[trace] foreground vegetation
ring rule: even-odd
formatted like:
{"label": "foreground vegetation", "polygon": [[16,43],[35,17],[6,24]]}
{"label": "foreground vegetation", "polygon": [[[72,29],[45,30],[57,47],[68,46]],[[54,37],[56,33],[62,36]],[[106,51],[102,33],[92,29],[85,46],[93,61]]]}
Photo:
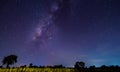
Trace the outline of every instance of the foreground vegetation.
{"label": "foreground vegetation", "polygon": [[1,67],[0,72],[75,72],[74,69],[70,68],[9,68],[11,69],[7,68],[2,68]]}
{"label": "foreground vegetation", "polygon": [[34,65],[31,63],[30,62],[29,66],[25,65],[18,67],[16,67],[10,68],[10,65],[12,65],[17,62],[17,56],[15,55],[9,55],[5,57],[4,57],[2,61],[2,65],[0,65],[0,72],[120,72],[120,66],[116,65],[113,65],[109,66],[103,65],[100,67],[95,67],[94,65],[87,68],[85,65],[85,62],[81,61],[79,61],[75,62],[75,64],[73,68],[69,68],[62,65],[63,64],[58,65],[48,66],[38,66]]}
{"label": "foreground vegetation", "polygon": [[105,69],[97,68],[93,69],[87,68],[76,70],[78,69],[72,68],[29,68],[25,67],[27,68],[0,68],[0,72],[120,72],[120,69]]}

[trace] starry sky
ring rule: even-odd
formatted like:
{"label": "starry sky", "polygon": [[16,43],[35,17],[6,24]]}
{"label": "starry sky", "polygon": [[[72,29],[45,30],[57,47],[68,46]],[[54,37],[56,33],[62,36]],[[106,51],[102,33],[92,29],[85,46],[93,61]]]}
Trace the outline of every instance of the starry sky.
{"label": "starry sky", "polygon": [[94,65],[99,66],[104,65],[102,64],[109,65],[120,65],[120,53],[119,55],[120,49],[120,28],[119,30],[120,24],[120,1],[118,0],[0,0],[0,62],[1,60],[2,62],[3,57],[8,55],[10,54],[14,54],[18,56],[18,62],[14,65],[18,66],[33,63],[35,65],[49,65],[62,64],[65,66],[72,66],[74,65],[76,61],[84,61],[86,64],[86,66]]}

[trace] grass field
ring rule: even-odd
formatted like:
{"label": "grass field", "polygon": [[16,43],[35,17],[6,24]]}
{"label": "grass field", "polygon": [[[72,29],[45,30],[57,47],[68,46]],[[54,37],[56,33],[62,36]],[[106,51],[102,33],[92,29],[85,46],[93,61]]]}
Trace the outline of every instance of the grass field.
{"label": "grass field", "polygon": [[0,68],[0,72],[75,72],[74,69],[70,68],[72,69],[68,68],[16,68],[12,69],[14,68],[6,69],[7,68],[2,68],[1,70]]}
{"label": "grass field", "polygon": [[0,68],[0,72],[120,72],[120,69],[101,69],[97,68],[93,69],[88,69],[88,68],[80,70],[81,71],[76,70],[73,68],[9,68],[11,69],[4,68]]}

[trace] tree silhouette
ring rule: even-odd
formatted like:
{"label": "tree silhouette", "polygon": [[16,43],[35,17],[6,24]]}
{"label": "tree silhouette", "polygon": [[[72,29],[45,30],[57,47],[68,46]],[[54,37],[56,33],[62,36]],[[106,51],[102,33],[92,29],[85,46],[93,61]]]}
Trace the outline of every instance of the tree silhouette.
{"label": "tree silhouette", "polygon": [[29,65],[29,68],[32,68],[33,66],[33,64],[31,62]]}
{"label": "tree silhouette", "polygon": [[9,65],[11,65],[17,62],[17,56],[15,55],[10,55],[6,57],[4,57],[4,60],[3,58],[2,62],[4,66],[6,63],[6,68],[9,68]]}
{"label": "tree silhouette", "polygon": [[81,61],[79,61],[81,62],[77,61],[74,66],[76,67],[74,68],[84,68],[85,67],[85,63]]}
{"label": "tree silhouette", "polygon": [[65,68],[65,65],[64,67],[61,63],[60,65],[54,65],[53,68]]}
{"label": "tree silhouette", "polygon": [[94,64],[93,66],[88,67],[91,69],[95,69],[96,68]]}

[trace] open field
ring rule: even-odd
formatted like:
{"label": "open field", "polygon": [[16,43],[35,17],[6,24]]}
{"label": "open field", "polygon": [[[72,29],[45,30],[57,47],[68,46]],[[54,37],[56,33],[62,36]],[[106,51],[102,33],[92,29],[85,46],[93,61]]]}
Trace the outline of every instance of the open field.
{"label": "open field", "polygon": [[11,68],[10,69],[2,68],[4,69],[0,69],[0,72],[75,72],[74,69],[70,68],[72,69],[68,68],[13,68],[15,69]]}
{"label": "open field", "polygon": [[98,69],[100,68],[92,69],[88,69],[88,68],[80,70],[81,71],[78,71],[73,68],[12,68],[8,69],[6,68],[2,68],[1,67],[0,72],[120,72],[120,69]]}

